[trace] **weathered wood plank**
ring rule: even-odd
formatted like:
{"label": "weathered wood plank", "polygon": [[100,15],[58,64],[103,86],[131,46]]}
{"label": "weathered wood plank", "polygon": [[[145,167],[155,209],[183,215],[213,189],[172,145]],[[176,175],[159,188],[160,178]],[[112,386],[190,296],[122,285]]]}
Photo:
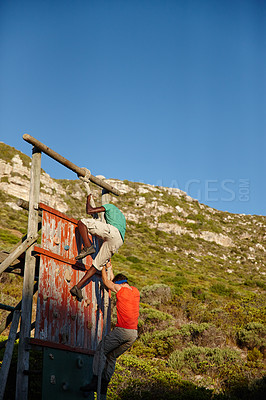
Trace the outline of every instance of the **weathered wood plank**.
{"label": "weathered wood plank", "polygon": [[0,309],[8,311],[12,311],[12,313],[15,309],[15,307],[14,307],[0,303]]}
{"label": "weathered wood plank", "polygon": [[7,269],[12,263],[13,262],[23,253],[37,240],[38,234],[36,233],[29,235],[26,240],[19,245],[14,251],[10,253],[8,257],[0,264],[0,273],[1,273]]}
{"label": "weathered wood plank", "polygon": [[[32,302],[34,282],[36,260],[32,253],[32,249],[33,245],[31,245],[26,252],[25,263],[23,286],[21,316],[20,337],[18,351],[17,375],[16,386],[16,400],[27,400],[28,396],[28,376],[24,374],[24,371],[29,369],[29,352],[26,346],[27,342],[30,337],[31,328],[32,306]],[[38,208],[40,188],[41,160],[41,153],[39,149],[33,148],[30,185],[29,202],[28,231],[28,236],[35,235],[38,231]]]}
{"label": "weathered wood plank", "polygon": [[[6,320],[1,323],[0,326],[0,334],[7,328],[12,321],[13,313],[13,311],[11,311],[11,313],[7,316]],[[22,301],[21,301],[14,307],[14,311],[16,310],[20,310],[21,308]],[[36,282],[34,286],[33,293],[35,294],[38,288],[38,283]]]}
{"label": "weathered wood plank", "polygon": [[18,327],[20,316],[20,312],[21,311],[18,310],[14,311],[13,318],[9,335],[7,342],[3,359],[2,366],[0,370],[0,400],[3,400],[6,384],[12,357],[14,345],[16,339],[16,335]]}

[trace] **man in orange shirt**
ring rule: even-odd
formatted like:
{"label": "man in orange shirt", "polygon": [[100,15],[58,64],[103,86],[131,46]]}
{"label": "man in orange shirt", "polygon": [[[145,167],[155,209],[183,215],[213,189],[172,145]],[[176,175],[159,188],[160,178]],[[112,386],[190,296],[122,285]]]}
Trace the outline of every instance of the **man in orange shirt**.
{"label": "man in orange shirt", "polygon": [[[127,350],[130,348],[137,338],[137,331],[139,312],[139,307],[140,295],[138,289],[128,284],[126,275],[119,274],[114,277],[111,262],[108,262],[102,270],[102,279],[105,286],[112,291],[116,293],[117,321],[115,328],[101,341],[97,348],[93,361],[93,376],[90,384],[81,387],[80,390],[84,392],[97,391],[98,376],[102,374],[101,387],[101,394],[106,394],[108,384],[115,370],[116,359]],[[110,279],[107,278],[107,269],[110,269]]]}

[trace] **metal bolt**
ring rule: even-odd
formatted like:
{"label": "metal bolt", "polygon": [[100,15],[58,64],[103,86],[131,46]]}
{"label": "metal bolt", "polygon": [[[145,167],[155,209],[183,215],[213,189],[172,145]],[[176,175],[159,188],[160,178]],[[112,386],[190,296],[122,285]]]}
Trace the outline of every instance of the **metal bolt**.
{"label": "metal bolt", "polygon": [[82,358],[78,357],[76,361],[78,369],[79,368],[80,369],[84,366],[84,362]]}

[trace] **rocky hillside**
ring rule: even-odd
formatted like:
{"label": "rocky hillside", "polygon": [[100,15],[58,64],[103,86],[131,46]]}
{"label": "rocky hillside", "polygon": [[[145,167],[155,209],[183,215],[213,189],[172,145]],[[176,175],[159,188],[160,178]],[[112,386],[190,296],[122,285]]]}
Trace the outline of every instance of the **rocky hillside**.
{"label": "rocky hillside", "polygon": [[[127,380],[128,368],[134,375],[135,382],[131,389],[122,385],[119,391],[126,390],[127,398],[137,398],[144,384],[141,380],[148,370],[154,372],[152,387],[148,385],[152,398],[158,398],[158,386],[154,385],[154,379],[159,382],[154,368],[168,372],[168,368],[175,370],[182,378],[220,393],[231,389],[232,382],[241,382],[249,387],[253,378],[259,380],[265,372],[266,342],[265,316],[266,292],[266,216],[232,214],[213,209],[199,202],[180,190],[126,181],[108,180],[110,184],[120,190],[121,196],[111,196],[111,201],[123,211],[127,220],[127,231],[124,245],[113,258],[115,272],[125,272],[133,283],[139,287],[143,302],[140,321],[140,339],[132,351],[131,355],[121,359],[119,370]],[[0,248],[9,252],[27,230],[27,211],[20,209],[17,204],[18,197],[28,201],[30,168],[30,158],[4,143],[0,143]],[[50,206],[75,218],[79,218],[85,214],[85,191],[80,180],[55,180],[42,170],[40,200]],[[0,283],[1,297],[0,302],[17,303],[15,286],[20,283],[2,275]],[[234,364],[236,355],[215,355],[208,362],[208,349],[216,348],[234,352],[240,351],[240,370],[230,370],[229,365]],[[96,205],[101,203],[101,190],[92,184]],[[214,370],[221,360],[224,369]],[[116,399],[117,392],[113,391],[111,399]],[[146,364],[141,364],[139,355],[145,360]],[[167,399],[164,390],[162,398]],[[198,361],[195,367],[195,357]]]}
{"label": "rocky hillside", "polygon": [[[248,280],[253,281],[253,286],[260,282],[259,288],[265,282],[266,274],[266,216],[232,214],[213,209],[188,196],[185,192],[175,188],[156,187],[151,185],[109,179],[108,182],[119,189],[122,195],[118,197],[112,196],[111,201],[122,209],[128,222],[128,230],[126,240],[127,255],[134,255],[151,262],[155,262],[155,254],[157,255],[156,264],[161,264],[162,256],[166,265],[179,267],[186,267],[195,271],[201,269],[203,265],[215,266],[225,276],[234,275],[244,283]],[[15,149],[0,142],[0,192],[1,196],[0,245],[3,249],[9,250],[19,237],[26,232],[26,222],[27,212],[21,210],[17,203],[18,197],[28,201],[29,191],[30,167],[31,159]],[[42,170],[40,201],[70,216],[77,218],[84,216],[85,206],[85,191],[79,180],[54,180]],[[145,244],[149,240],[149,231],[152,239],[155,234],[156,241],[141,254],[140,245],[132,246],[138,236],[143,246],[142,234],[146,237]],[[92,185],[96,203],[101,204],[100,191],[96,186]]]}

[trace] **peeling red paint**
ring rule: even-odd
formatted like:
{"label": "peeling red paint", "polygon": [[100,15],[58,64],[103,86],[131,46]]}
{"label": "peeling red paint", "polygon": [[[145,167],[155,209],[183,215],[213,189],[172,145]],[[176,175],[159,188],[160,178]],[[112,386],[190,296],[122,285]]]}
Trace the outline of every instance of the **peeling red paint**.
{"label": "peeling red paint", "polygon": [[[41,249],[36,246],[35,250],[40,254],[40,265],[35,338],[50,342],[88,350],[94,350],[102,336],[104,314],[108,316],[107,320],[108,330],[110,329],[110,301],[108,307],[103,307],[103,288],[99,283],[100,277],[95,275],[92,279],[83,289],[83,296],[87,301],[78,302],[68,291],[84,276],[84,270],[89,269],[92,263],[90,256],[78,263],[74,260],[80,249],[82,241],[77,229],[77,221],[41,203],[42,213],[42,244]],[[58,237],[58,241],[53,240]]]}

